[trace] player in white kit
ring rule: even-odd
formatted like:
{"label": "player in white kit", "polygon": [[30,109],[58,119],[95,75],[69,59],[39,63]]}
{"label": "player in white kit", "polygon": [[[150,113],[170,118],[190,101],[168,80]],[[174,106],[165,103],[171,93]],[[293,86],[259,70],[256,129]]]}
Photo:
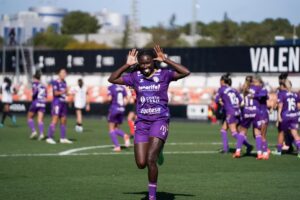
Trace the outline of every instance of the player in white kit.
{"label": "player in white kit", "polygon": [[16,91],[14,87],[12,85],[12,80],[7,77],[5,77],[0,89],[0,91],[2,95],[3,113],[0,125],[0,127],[1,129],[4,125],[4,123],[7,115],[8,116],[11,118],[13,124],[16,124],[16,119],[14,115],[10,112],[10,106],[13,102],[13,94],[17,92]]}
{"label": "player in white kit", "polygon": [[83,132],[82,117],[82,110],[85,109],[86,111],[90,111],[90,105],[88,99],[88,92],[87,87],[85,87],[82,79],[78,79],[78,84],[72,91],[73,96],[74,94],[74,106],[76,110],[76,122],[75,131],[78,132]]}

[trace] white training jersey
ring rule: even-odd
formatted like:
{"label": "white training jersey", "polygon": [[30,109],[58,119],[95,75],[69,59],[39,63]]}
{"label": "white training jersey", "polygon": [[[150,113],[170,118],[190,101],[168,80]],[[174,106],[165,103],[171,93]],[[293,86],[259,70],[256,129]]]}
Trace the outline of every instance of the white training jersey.
{"label": "white training jersey", "polygon": [[8,89],[7,87],[7,83],[5,82],[1,85],[2,93],[2,102],[5,103],[12,103],[13,101],[13,91],[14,91],[12,86],[11,85]]}
{"label": "white training jersey", "polygon": [[74,104],[75,108],[81,109],[85,108],[86,104],[87,96],[87,89],[84,85],[82,88],[78,86],[74,87],[76,88],[73,88],[72,92],[75,96],[74,97]]}

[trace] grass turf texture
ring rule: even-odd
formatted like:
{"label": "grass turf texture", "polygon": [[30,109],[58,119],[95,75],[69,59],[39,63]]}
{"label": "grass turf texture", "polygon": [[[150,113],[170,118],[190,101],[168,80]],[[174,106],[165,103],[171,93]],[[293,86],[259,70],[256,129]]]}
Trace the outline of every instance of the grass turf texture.
{"label": "grass turf texture", "polygon": [[[137,200],[146,199],[147,189],[147,170],[138,170],[135,165],[132,148],[125,149],[120,153],[112,153],[112,148],[100,148],[81,151],[74,155],[64,156],[58,156],[59,152],[75,148],[111,144],[105,120],[94,118],[86,118],[84,124],[84,133],[78,135],[74,130],[75,119],[69,118],[67,136],[75,141],[72,145],[50,145],[40,141],[32,141],[28,139],[30,133],[24,117],[19,117],[17,126],[6,125],[0,132],[0,199],[41,199],[46,200],[66,199],[79,200],[88,199],[107,200],[114,199]],[[159,168],[158,199],[163,200],[179,200],[200,199],[207,200],[228,199],[232,200],[239,199],[298,199],[300,195],[299,185],[300,169],[300,159],[292,155],[284,155],[280,157],[271,156],[269,161],[258,161],[252,156],[232,160],[231,154],[221,154],[215,153],[220,147],[220,141],[219,126],[192,122],[173,122],[170,126],[170,133],[167,144],[164,149],[165,153],[165,164]],[[276,131],[275,127],[269,127],[269,142],[274,145],[276,139]],[[46,118],[45,131],[48,127],[50,118]],[[59,130],[57,126],[55,137],[59,137]],[[128,126],[124,124],[123,129],[129,131]],[[250,143],[254,144],[254,140],[249,136]],[[6,124],[10,124],[7,119]],[[230,141],[234,142],[230,136]]]}

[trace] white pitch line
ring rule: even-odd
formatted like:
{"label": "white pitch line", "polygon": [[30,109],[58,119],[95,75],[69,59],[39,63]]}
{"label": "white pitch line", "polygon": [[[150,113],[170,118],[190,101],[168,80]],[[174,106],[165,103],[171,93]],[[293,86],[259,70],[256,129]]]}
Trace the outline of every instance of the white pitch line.
{"label": "white pitch line", "polygon": [[[70,156],[68,157],[77,156],[103,156],[110,155],[117,156],[132,155],[135,153],[131,152],[122,152],[118,153],[114,152],[101,152],[103,153],[97,152],[93,152],[95,153],[81,153],[65,154],[63,155],[55,153],[35,154],[0,154],[0,158],[11,157],[61,157]],[[163,153],[166,155],[170,155],[189,154],[216,154],[220,152],[216,151],[175,151],[173,152],[171,151],[167,151]]]}
{"label": "white pitch line", "polygon": [[67,155],[72,154],[76,152],[88,150],[95,149],[110,148],[114,147],[111,145],[100,145],[98,146],[92,146],[86,147],[76,148],[68,150],[58,153],[60,155]]}
{"label": "white pitch line", "polygon": [[[73,154],[77,152],[89,150],[96,149],[111,148],[114,146],[112,145],[101,145],[97,146],[92,146],[76,148],[64,151],[59,153],[59,155],[68,155]],[[175,146],[192,145],[221,145],[222,143],[215,142],[209,143],[198,143],[189,142],[185,143],[166,143],[166,146]]]}

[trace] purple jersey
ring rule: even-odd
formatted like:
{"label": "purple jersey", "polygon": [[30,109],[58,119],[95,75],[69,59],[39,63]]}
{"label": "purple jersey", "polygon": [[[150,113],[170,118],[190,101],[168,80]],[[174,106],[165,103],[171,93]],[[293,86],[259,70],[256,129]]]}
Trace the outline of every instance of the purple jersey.
{"label": "purple jersey", "polygon": [[45,112],[46,104],[46,100],[47,94],[46,87],[39,82],[38,81],[34,81],[32,85],[32,102],[30,106],[29,111],[34,113],[41,112]]}
{"label": "purple jersey", "polygon": [[38,81],[34,81],[32,84],[32,101],[38,101],[40,103],[45,103],[46,101],[47,95],[47,91],[45,86],[39,82]]}
{"label": "purple jersey", "polygon": [[[63,92],[67,90],[67,85],[65,81],[57,80],[52,82],[53,90],[53,94],[56,92]],[[63,93],[63,94],[56,96],[54,95],[54,97],[53,102],[58,103],[62,102],[66,102],[66,93]]]}
{"label": "purple jersey", "polygon": [[240,115],[240,109],[241,97],[238,92],[234,89],[228,86],[221,86],[218,91],[217,97],[221,99],[222,100],[224,109],[226,113],[226,115],[236,116]]}
{"label": "purple jersey", "polygon": [[278,103],[282,103],[283,107],[282,108],[281,116],[283,120],[286,118],[298,118],[298,111],[297,104],[300,103],[300,98],[298,94],[296,93],[285,91],[284,92],[283,90],[282,95],[279,96]]}
{"label": "purple jersey", "polygon": [[259,90],[259,88],[251,85],[248,90],[248,94],[244,96],[244,100],[243,117],[246,118],[254,118],[256,115],[257,111],[258,111],[260,106],[259,101],[255,98],[253,98]]}
{"label": "purple jersey", "polygon": [[168,99],[168,95],[167,93],[170,82],[174,80],[174,71],[167,69],[158,69],[153,75],[152,77],[145,77],[140,71],[136,71],[122,76],[123,80],[125,84],[135,89],[137,97],[137,113],[138,119],[149,121],[156,121],[160,119],[169,119]]}
{"label": "purple jersey", "polygon": [[108,89],[108,96],[109,94],[112,98],[111,104],[110,107],[110,112],[122,112],[122,114],[125,110],[125,106],[124,97],[128,96],[126,90],[124,86],[116,85],[110,85]]}

